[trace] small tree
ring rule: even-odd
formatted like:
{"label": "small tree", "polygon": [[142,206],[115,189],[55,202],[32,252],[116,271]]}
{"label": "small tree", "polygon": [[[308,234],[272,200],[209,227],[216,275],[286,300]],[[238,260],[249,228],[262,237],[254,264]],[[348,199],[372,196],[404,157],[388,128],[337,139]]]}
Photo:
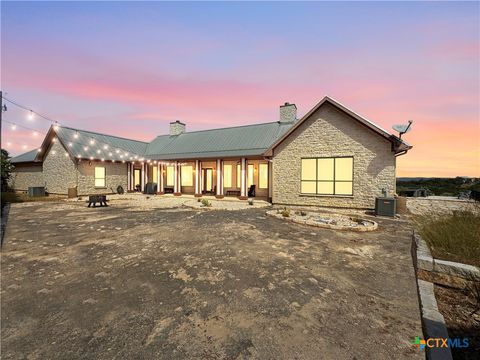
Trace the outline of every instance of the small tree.
{"label": "small tree", "polygon": [[8,190],[8,182],[11,176],[11,172],[13,171],[14,167],[11,163],[10,161],[10,157],[8,151],[4,149],[1,149],[1,191],[4,192]]}

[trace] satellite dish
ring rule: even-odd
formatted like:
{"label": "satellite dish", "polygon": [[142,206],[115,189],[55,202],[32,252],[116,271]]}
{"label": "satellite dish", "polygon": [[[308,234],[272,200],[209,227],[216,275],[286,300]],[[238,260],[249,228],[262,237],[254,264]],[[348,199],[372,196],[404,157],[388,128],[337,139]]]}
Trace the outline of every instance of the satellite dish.
{"label": "satellite dish", "polygon": [[408,124],[401,124],[393,125],[392,127],[395,131],[399,132],[399,138],[401,138],[401,136],[411,130],[411,125],[413,122],[414,121],[410,120],[409,119]]}

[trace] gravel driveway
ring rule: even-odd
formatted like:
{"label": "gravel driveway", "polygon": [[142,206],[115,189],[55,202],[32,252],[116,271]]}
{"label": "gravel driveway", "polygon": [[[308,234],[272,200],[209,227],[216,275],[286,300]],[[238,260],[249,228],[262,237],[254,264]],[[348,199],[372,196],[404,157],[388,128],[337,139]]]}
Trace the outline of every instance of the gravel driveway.
{"label": "gravel driveway", "polygon": [[202,211],[182,208],[142,210],[123,204],[113,204],[107,208],[86,208],[84,203],[18,203],[12,206],[2,254],[1,274],[2,280],[2,359],[333,359],[378,359],[423,358],[409,342],[422,334],[410,250],[410,230],[407,224],[388,220],[379,220],[379,230],[369,233],[349,233],[298,225],[265,216],[266,209]]}

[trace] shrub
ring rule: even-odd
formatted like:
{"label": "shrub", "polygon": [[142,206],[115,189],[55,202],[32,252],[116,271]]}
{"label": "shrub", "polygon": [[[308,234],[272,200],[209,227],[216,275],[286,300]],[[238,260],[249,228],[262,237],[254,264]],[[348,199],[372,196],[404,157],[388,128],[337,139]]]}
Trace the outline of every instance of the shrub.
{"label": "shrub", "polygon": [[254,205],[254,201],[252,200],[248,200],[248,204],[250,205]]}
{"label": "shrub", "polygon": [[202,199],[201,202],[202,206],[207,207],[211,207],[212,205],[210,201],[206,199]]}
{"label": "shrub", "polygon": [[290,210],[289,210],[285,208],[281,211],[281,215],[284,217],[289,217],[290,215]]}
{"label": "shrub", "polygon": [[480,212],[475,210],[471,211],[457,211],[452,214],[439,217],[430,217],[424,216],[416,219],[417,226],[420,234],[427,243],[428,243],[434,257],[452,261],[461,262],[477,266],[480,266]]}

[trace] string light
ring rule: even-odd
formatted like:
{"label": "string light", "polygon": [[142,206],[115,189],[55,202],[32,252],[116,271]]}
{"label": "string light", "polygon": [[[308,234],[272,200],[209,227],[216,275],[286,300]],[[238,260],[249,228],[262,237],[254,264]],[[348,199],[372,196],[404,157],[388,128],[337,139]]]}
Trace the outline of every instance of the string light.
{"label": "string light", "polygon": [[[28,111],[28,120],[34,120],[36,114],[41,119],[48,121],[52,124],[52,129],[56,132],[61,128],[60,124],[56,121],[49,118],[13,101],[2,96],[2,98],[16,106]],[[99,155],[102,151],[100,147],[104,150],[112,149],[108,152],[108,156],[113,156],[113,150],[121,159],[129,157],[131,161],[133,158],[129,152],[124,149],[112,147],[108,144],[99,142],[96,152]],[[15,131],[18,127],[30,130],[33,137],[38,137],[40,131],[18,124],[5,120],[4,121],[10,124],[11,129]],[[73,139],[77,140],[82,137],[87,138],[85,139],[90,145],[94,145],[98,142],[93,138],[87,135],[80,134],[78,130],[72,129],[74,130]],[[74,142],[68,142],[67,145],[70,149],[74,147]],[[55,136],[51,141],[54,143],[58,141]],[[83,146],[84,151],[88,151],[89,147],[87,146]],[[22,148],[26,148],[29,146],[23,143]],[[7,142],[7,146],[12,146],[12,142]],[[41,152],[41,147],[36,151]],[[80,159],[82,154],[77,154]],[[87,145],[80,142],[79,145]],[[139,156],[135,155],[136,160]],[[92,155],[89,159],[93,160]],[[51,153],[54,153],[53,149]]]}

